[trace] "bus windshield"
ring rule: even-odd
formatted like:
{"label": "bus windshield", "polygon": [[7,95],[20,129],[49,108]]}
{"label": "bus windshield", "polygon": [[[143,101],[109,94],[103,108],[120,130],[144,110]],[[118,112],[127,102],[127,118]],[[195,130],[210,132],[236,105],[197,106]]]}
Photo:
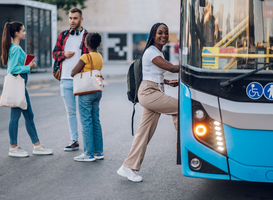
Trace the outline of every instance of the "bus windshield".
{"label": "bus windshield", "polygon": [[[204,70],[210,70],[225,72],[233,71],[252,70],[258,69],[273,62],[273,0],[266,0],[262,1],[258,0],[205,0],[189,1],[185,0],[184,6],[182,9],[182,18],[181,22],[183,26],[181,35],[182,43],[181,56],[182,65],[186,65]],[[273,70],[273,67],[268,67],[260,73],[267,73]]]}

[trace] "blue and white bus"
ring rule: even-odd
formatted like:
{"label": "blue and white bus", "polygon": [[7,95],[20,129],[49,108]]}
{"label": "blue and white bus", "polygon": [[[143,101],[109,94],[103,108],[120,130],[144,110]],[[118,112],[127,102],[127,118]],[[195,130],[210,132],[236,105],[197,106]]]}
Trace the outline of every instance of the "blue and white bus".
{"label": "blue and white bus", "polygon": [[273,182],[273,0],[181,0],[181,9],[180,62],[181,66],[180,73],[179,104],[179,147],[181,155],[182,167],[182,172],[185,176],[212,179],[261,182]]}

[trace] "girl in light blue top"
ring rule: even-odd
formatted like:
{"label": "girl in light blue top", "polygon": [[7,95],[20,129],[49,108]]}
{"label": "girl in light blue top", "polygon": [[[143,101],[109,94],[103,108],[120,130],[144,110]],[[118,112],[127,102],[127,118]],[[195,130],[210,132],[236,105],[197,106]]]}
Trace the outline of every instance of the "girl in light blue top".
{"label": "girl in light blue top", "polygon": [[[27,83],[28,75],[31,69],[36,67],[36,64],[33,59],[28,65],[24,65],[24,62],[26,54],[20,46],[19,47],[20,40],[24,40],[26,34],[24,26],[21,22],[7,22],[4,27],[2,38],[2,52],[1,59],[4,66],[7,66],[7,72],[15,76],[20,75],[25,80],[25,84]],[[11,108],[11,110],[9,126],[10,146],[8,155],[16,157],[27,157],[30,155],[17,145],[18,129],[18,125],[19,119],[22,112],[25,119],[25,125],[32,142],[34,145],[33,150],[33,154],[53,154],[53,151],[50,149],[46,149],[45,146],[40,143],[35,126],[33,118],[34,118],[28,93],[27,89],[25,89],[25,93],[27,104],[27,110],[23,110],[19,107],[15,108]]]}

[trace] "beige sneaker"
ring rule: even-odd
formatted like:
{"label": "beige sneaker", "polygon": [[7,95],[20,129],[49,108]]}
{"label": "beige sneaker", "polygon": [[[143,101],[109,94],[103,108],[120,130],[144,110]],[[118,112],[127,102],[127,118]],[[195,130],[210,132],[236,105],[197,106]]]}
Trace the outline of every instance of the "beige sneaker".
{"label": "beige sneaker", "polygon": [[11,148],[10,146],[8,155],[14,157],[27,157],[30,155],[20,147],[18,146],[14,148]]}
{"label": "beige sneaker", "polygon": [[132,170],[132,169],[126,167],[122,165],[117,172],[117,174],[118,174],[123,177],[128,178],[130,181],[135,182],[141,182],[143,180],[141,176],[137,174],[137,172]]}
{"label": "beige sneaker", "polygon": [[40,155],[48,155],[53,154],[53,150],[49,149],[45,149],[47,148],[43,145],[41,144],[38,146],[34,146],[33,149],[33,154]]}

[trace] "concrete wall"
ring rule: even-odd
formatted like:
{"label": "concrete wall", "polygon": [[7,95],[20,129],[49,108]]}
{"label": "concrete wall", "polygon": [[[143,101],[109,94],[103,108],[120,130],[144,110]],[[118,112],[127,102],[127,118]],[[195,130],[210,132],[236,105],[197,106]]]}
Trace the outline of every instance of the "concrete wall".
{"label": "concrete wall", "polygon": [[[83,14],[84,20],[82,25],[91,31],[104,32],[148,32],[153,24],[157,22],[164,22],[169,26],[170,32],[179,32],[180,2],[179,0],[88,0],[86,3],[87,8],[83,10]],[[58,13],[64,20],[58,22],[58,30],[60,31],[68,28],[68,17],[64,11],[58,9]]]}
{"label": "concrete wall", "polygon": [[[88,0],[86,3],[87,9],[82,10],[84,19],[82,25],[90,32],[98,32],[102,35],[103,39],[102,45],[100,50],[103,55],[104,62],[130,62],[135,59],[137,52],[142,49],[149,32],[153,24],[159,22],[163,22],[167,24],[169,28],[171,42],[175,43],[179,33],[180,13],[180,0],[101,0]],[[69,28],[68,15],[62,10],[58,10],[58,14],[64,19],[58,22],[58,32]]]}

